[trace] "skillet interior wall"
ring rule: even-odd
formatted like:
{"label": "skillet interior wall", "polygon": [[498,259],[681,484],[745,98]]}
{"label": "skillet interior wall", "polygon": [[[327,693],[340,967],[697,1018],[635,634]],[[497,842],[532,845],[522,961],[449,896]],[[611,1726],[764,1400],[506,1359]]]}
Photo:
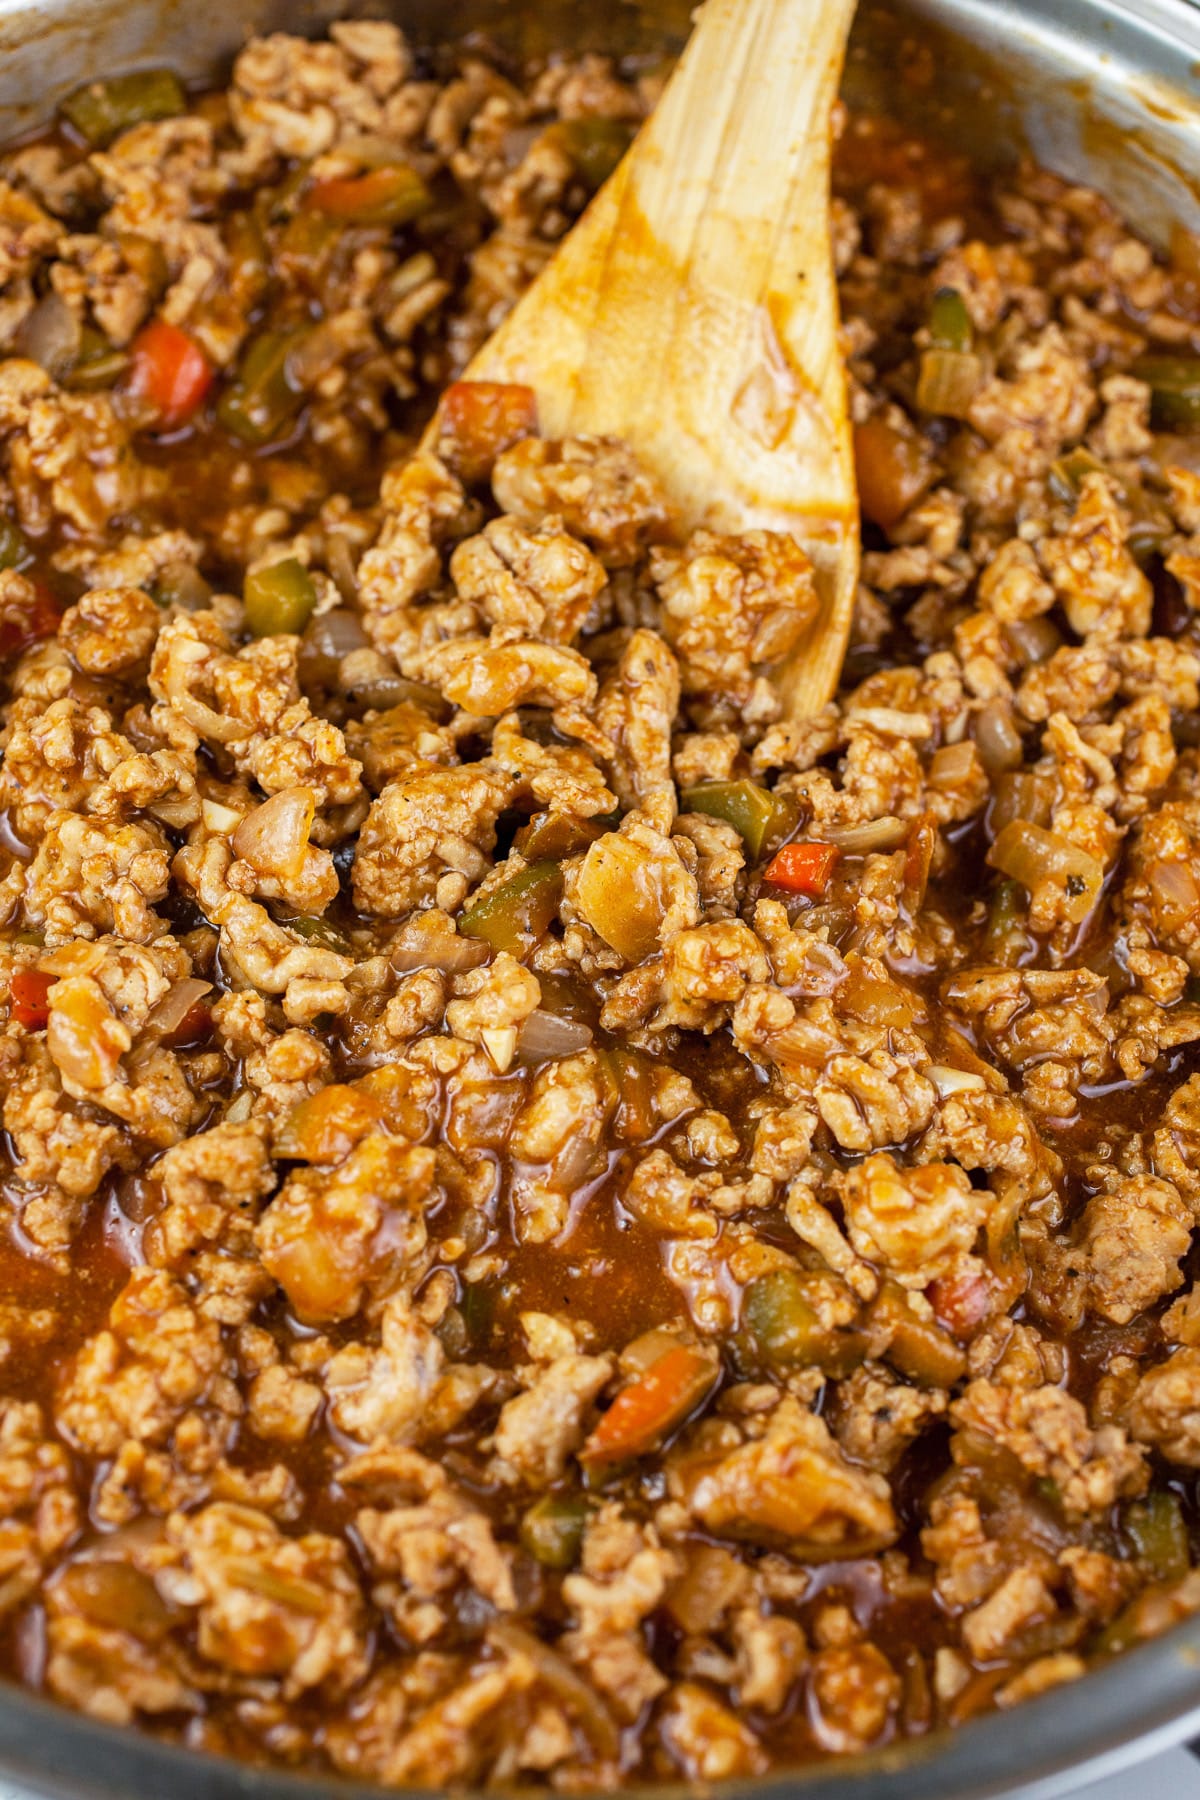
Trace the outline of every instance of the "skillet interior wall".
{"label": "skillet interior wall", "polygon": [[[1195,48],[1183,41],[1181,0],[868,0],[862,0],[848,60],[844,92],[856,107],[886,111],[968,153],[984,167],[1007,163],[1025,150],[1056,172],[1100,188],[1145,234],[1165,245],[1175,222],[1200,231],[1200,87],[1195,76]],[[465,0],[371,0],[359,5],[329,0],[90,0],[0,0],[0,142],[45,124],[61,97],[102,69],[169,66],[197,84],[224,78],[233,55],[249,35],[279,29],[316,35],[339,15],[394,16],[418,42],[482,31],[513,54],[529,55],[556,45],[657,54],[679,50],[688,30],[691,0]]]}

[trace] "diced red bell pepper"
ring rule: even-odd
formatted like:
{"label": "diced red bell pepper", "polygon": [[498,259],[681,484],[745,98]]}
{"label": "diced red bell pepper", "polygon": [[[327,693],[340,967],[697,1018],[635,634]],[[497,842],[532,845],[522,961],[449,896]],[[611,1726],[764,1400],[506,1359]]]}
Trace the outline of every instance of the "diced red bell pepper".
{"label": "diced red bell pepper", "polygon": [[48,1001],[49,991],[56,978],[37,970],[28,969],[15,972],[11,982],[11,1018],[27,1030],[34,1032],[45,1030],[48,1024],[49,1010]]}
{"label": "diced red bell pepper", "polygon": [[666,1433],[686,1417],[715,1384],[718,1369],[713,1359],[691,1346],[680,1344],[665,1351],[640,1378],[621,1390],[583,1447],[580,1460],[592,1467],[622,1462],[656,1447]]}
{"label": "diced red bell pepper", "polygon": [[765,880],[795,893],[816,897],[823,896],[839,855],[838,848],[832,844],[816,841],[805,841],[786,845],[772,858],[765,871]]}
{"label": "diced red bell pepper", "polygon": [[987,1314],[990,1297],[989,1286],[986,1276],[979,1270],[964,1269],[934,1280],[925,1291],[938,1322],[960,1341],[968,1341]]}
{"label": "diced red bell pepper", "polygon": [[36,643],[54,636],[58,630],[63,610],[57,598],[44,583],[28,577],[22,582],[13,582],[0,605],[0,660],[13,658]]}
{"label": "diced red bell pepper", "polygon": [[538,433],[537,396],[531,387],[513,383],[462,381],[451,384],[443,393],[438,410],[438,452],[467,485],[476,485],[488,479],[497,456],[521,439]]}
{"label": "diced red bell pepper", "polygon": [[127,392],[146,401],[154,408],[159,428],[170,430],[183,426],[194,416],[212,385],[214,370],[205,353],[188,333],[158,317],[151,321],[133,340]]}

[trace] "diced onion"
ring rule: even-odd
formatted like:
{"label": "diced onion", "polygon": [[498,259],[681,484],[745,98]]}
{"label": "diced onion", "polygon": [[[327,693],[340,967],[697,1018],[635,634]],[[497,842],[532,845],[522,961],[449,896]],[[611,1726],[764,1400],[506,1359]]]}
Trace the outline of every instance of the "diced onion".
{"label": "diced onion", "polygon": [[305,331],[296,341],[288,356],[288,375],[298,390],[305,391],[315,388],[322,379],[339,361],[343,353],[339,326],[332,320],[326,320]]}
{"label": "diced onion", "polygon": [[333,532],[326,537],[326,562],[329,573],[343,599],[349,604],[357,598],[357,575],[355,562],[349,541],[344,534]]}
{"label": "diced onion", "polygon": [[80,321],[57,292],[48,293],[23,321],[16,335],[16,346],[26,356],[41,366],[48,374],[57,379],[66,374],[77,358],[82,336]]}
{"label": "diced onion", "polygon": [[672,1585],[665,1602],[668,1610],[685,1631],[694,1634],[709,1632],[717,1625],[741,1590],[745,1580],[743,1567],[729,1550],[702,1542],[688,1546],[686,1572]]}
{"label": "diced onion", "polygon": [[309,847],[309,834],[315,813],[315,798],[312,788],[299,786],[276,793],[241,820],[233,834],[233,847],[236,855],[262,874],[288,878],[300,873]]}
{"label": "diced onion", "polygon": [[904,988],[887,978],[879,978],[868,973],[865,964],[854,963],[838,991],[839,1007],[853,1017],[876,1026],[901,1029],[909,1028],[918,1009]]}
{"label": "diced onion", "polygon": [[369,641],[357,614],[347,608],[339,607],[311,618],[304,635],[305,649],[314,654],[338,661],[353,651],[366,647]]}
{"label": "diced onion", "polygon": [[920,364],[916,398],[918,407],[924,411],[944,416],[962,419],[967,416],[972,401],[982,382],[984,371],[984,360],[974,353],[943,348],[931,348],[923,353]]}
{"label": "diced onion", "polygon": [[639,962],[656,950],[666,907],[657,857],[629,838],[612,831],[592,844],[576,879],[575,901],[587,924],[614,949],[631,963]]}
{"label": "diced onion", "polygon": [[445,710],[440,691],[406,679],[396,670],[381,653],[365,646],[352,652],[343,660],[339,675],[339,686],[342,692],[366,708],[383,712],[407,702],[435,712]]}
{"label": "diced onion", "polygon": [[366,170],[397,165],[405,162],[404,147],[396,140],[377,133],[364,133],[345,136],[339,140],[335,151],[328,153],[322,160],[322,176],[328,175],[326,165]]}
{"label": "diced onion", "polygon": [[995,779],[990,821],[993,832],[997,834],[1014,820],[1025,820],[1033,824],[1043,826],[1049,822],[1053,799],[1050,783],[1046,778],[1027,771],[1002,773]]}
{"label": "diced onion", "polygon": [[976,748],[969,739],[958,743],[944,746],[937,750],[931,760],[929,770],[929,784],[935,788],[949,790],[961,787],[972,779],[977,767]]}
{"label": "diced onion", "polygon": [[538,1008],[523,1022],[518,1039],[518,1053],[524,1062],[542,1063],[579,1054],[591,1044],[593,1035],[591,1028],[581,1021]]}
{"label": "diced onion", "polygon": [[668,1352],[678,1348],[682,1340],[678,1332],[664,1327],[653,1327],[627,1344],[620,1354],[620,1366],[622,1374],[628,1379],[642,1376]]}
{"label": "diced onion", "polygon": [[388,961],[401,974],[430,968],[449,974],[466,973],[488,959],[487,943],[460,935],[444,912],[430,911],[418,915],[402,926],[393,940],[388,953]]}
{"label": "diced onion", "polygon": [[963,1070],[948,1065],[930,1064],[925,1072],[943,1099],[953,1094],[970,1091],[986,1091],[987,1084],[983,1076],[975,1072]]}
{"label": "diced onion", "polygon": [[194,1005],[212,991],[212,983],[193,977],[186,977],[177,982],[150,1012],[143,1028],[143,1038],[161,1039],[170,1036],[181,1024]]}
{"label": "diced onion", "polygon": [[751,653],[754,663],[772,663],[780,660],[793,649],[804,629],[804,614],[792,606],[779,606],[761,618],[754,635]]}
{"label": "diced onion", "polygon": [[888,706],[861,706],[851,705],[847,710],[847,716],[853,719],[856,724],[864,724],[886,735],[922,740],[932,736],[932,722],[925,714],[910,712]]}
{"label": "diced onion", "polygon": [[108,1555],[83,1554],[67,1565],[61,1576],[62,1588],[69,1595],[72,1608],[97,1625],[123,1630],[151,1642],[157,1641],[171,1628],[172,1616],[149,1576],[134,1568],[131,1562],[116,1559],[122,1554],[110,1551]]}
{"label": "diced onion", "polygon": [[1200,893],[1189,865],[1183,862],[1158,861],[1149,865],[1146,871],[1146,879],[1157,904],[1159,921],[1164,929],[1170,932],[1176,931],[1192,917],[1200,904]]}
{"label": "diced onion", "polygon": [[511,1065],[517,1048],[518,1032],[515,1027],[509,1025],[501,1027],[485,1027],[480,1029],[480,1042],[498,1073],[504,1074]]}
{"label": "diced onion", "polygon": [[788,995],[814,998],[831,994],[846,979],[847,965],[834,945],[817,937],[813,923],[817,908],[805,915],[804,923],[811,933],[804,947],[803,959],[798,969],[789,969],[790,980],[782,987]]}
{"label": "diced onion", "polygon": [[892,814],[876,820],[853,826],[822,826],[819,833],[822,839],[836,845],[845,855],[861,855],[895,849],[906,840],[910,823]]}
{"label": "diced onion", "polygon": [[992,701],[979,710],[974,719],[974,739],[982,762],[988,773],[993,775],[1017,769],[1021,766],[1024,755],[1023,740],[1013,720],[1010,708],[1004,703]]}
{"label": "diced onion", "polygon": [[192,563],[185,560],[176,560],[164,566],[160,572],[158,582],[159,595],[166,604],[176,606],[185,611],[192,612],[206,609],[212,602],[212,589]]}
{"label": "diced onion", "polygon": [[205,797],[201,802],[201,819],[206,829],[215,835],[229,835],[237,829],[243,817],[241,813],[223,803]]}
{"label": "diced onion", "polygon": [[248,735],[247,726],[240,720],[222,715],[184,691],[167,693],[176,709],[200,736],[216,742],[230,743]]}
{"label": "diced onion", "polygon": [[1004,633],[1024,662],[1028,664],[1039,664],[1048,660],[1063,644],[1062,635],[1052,620],[1043,615],[1029,619],[1008,621],[1004,625]]}
{"label": "diced onion", "polygon": [[988,862],[1026,887],[1031,893],[1047,881],[1063,889],[1062,915],[1070,922],[1079,923],[1088,915],[1098,896],[1103,882],[1103,868],[1096,859],[1069,841],[1023,819],[1017,819],[1005,826],[988,853]]}

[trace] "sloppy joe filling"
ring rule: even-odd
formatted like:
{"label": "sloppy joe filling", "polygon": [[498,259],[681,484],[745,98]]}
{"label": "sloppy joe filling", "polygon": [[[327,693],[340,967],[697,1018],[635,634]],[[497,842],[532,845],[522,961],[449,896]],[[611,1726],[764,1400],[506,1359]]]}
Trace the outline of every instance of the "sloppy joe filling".
{"label": "sloppy joe filling", "polygon": [[816,718],[789,720],[772,674],[813,621],[813,571],[789,536],[688,531],[621,441],[543,438],[532,391],[460,380],[467,361],[549,256],[653,103],[662,72],[589,55],[507,66],[471,46],[419,55],[390,24],[250,42],[224,91],[189,97],[166,70],[102,80],[69,99],[55,132],[0,157],[0,921],[0,1101],[6,1135],[0,1271],[0,1641],[10,1677],[95,1716],[216,1752],[390,1784],[521,1783],[570,1789],[746,1775],[919,1736],[1067,1682],[1195,1609],[1200,1348],[1191,1236],[1200,1214],[1200,298],[1190,244],[1164,260],[1094,194],[1032,167],[989,178],[878,121],[839,116],[834,224],[863,527],[862,586],[840,695]]}

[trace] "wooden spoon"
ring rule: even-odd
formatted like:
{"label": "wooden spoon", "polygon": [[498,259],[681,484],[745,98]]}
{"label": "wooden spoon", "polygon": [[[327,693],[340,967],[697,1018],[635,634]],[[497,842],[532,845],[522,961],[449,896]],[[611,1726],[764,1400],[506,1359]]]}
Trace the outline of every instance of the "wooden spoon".
{"label": "wooden spoon", "polygon": [[530,289],[471,363],[465,378],[524,383],[536,389],[543,436],[611,433],[625,438],[659,479],[687,524],[734,532],[762,527],[792,532],[816,569],[821,608],[810,631],[775,676],[793,718],[819,710],[837,686],[857,584],[859,528],[832,255],[829,204],[831,120],[854,0],[706,0],[696,27],[656,109],[625,158]]}

